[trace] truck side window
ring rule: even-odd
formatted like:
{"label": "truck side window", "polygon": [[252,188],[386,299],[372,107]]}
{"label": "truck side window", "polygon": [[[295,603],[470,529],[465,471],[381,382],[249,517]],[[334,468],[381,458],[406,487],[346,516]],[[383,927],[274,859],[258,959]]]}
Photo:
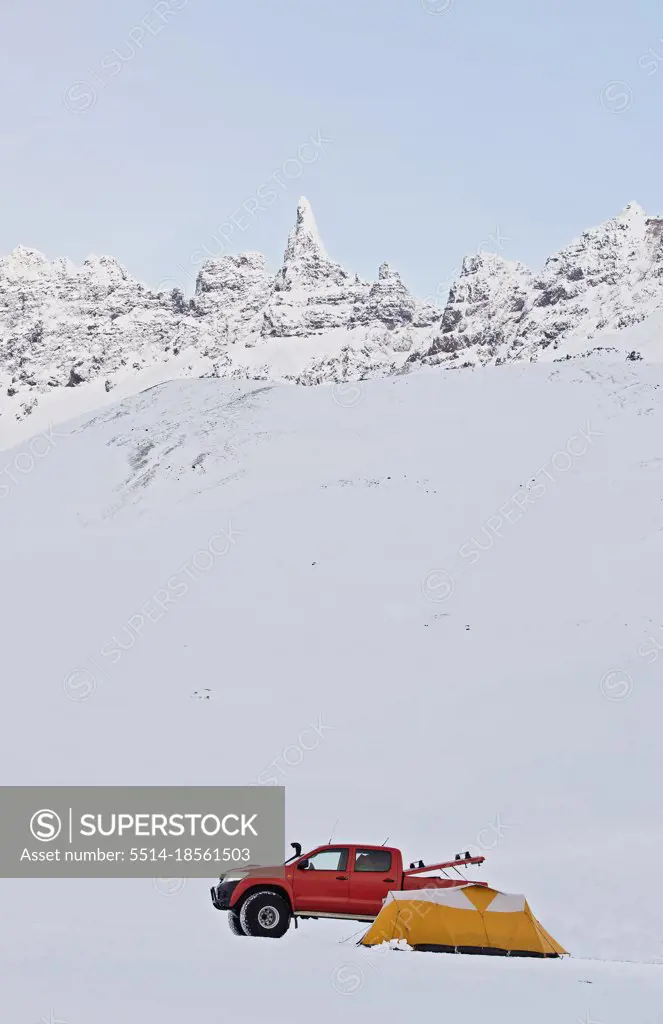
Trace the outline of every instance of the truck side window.
{"label": "truck side window", "polygon": [[356,849],[354,870],[358,872],[375,872],[386,873],[391,870],[392,856],[391,852],[386,850],[366,850]]}
{"label": "truck side window", "polygon": [[307,870],[346,871],[348,862],[349,852],[349,848],[340,848],[336,849],[329,849],[318,852],[309,858],[309,865]]}

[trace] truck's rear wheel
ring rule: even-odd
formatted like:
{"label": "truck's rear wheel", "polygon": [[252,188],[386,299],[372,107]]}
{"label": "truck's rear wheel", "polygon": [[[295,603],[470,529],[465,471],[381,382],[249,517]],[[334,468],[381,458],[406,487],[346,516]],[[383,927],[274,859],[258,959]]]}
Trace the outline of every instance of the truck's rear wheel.
{"label": "truck's rear wheel", "polygon": [[242,928],[239,915],[236,910],[232,909],[227,913],[229,927],[233,935],[238,936],[245,936],[245,933]]}
{"label": "truck's rear wheel", "polygon": [[243,904],[239,916],[239,922],[245,934],[252,937],[269,937],[276,938],[281,937],[287,932],[290,922],[290,908],[284,899],[277,894],[269,891],[259,891],[248,897]]}

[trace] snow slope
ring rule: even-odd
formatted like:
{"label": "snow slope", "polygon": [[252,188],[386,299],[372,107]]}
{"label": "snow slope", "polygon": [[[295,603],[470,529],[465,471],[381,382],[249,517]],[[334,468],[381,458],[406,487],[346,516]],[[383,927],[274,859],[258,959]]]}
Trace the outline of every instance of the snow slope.
{"label": "snow slope", "polygon": [[[461,375],[431,370],[380,380],[315,388],[210,380],[167,382],[4,454],[0,466],[3,604],[1,773],[4,783],[285,783],[289,837],[310,846],[327,839],[337,817],[336,838],[400,844],[407,858],[428,860],[470,847],[488,855],[482,876],[501,889],[525,893],[544,926],[577,957],[651,962],[646,966],[578,960],[544,964],[361,950],[338,941],[356,930],[353,924],[305,922],[281,943],[233,939],[202,882],[0,881],[0,1019],[109,1022],[272,1021],[401,1018],[437,1005],[477,1024],[489,1013],[494,1021],[660,1021],[663,898],[655,884],[663,843],[660,809],[662,691],[658,669],[662,537],[660,421],[663,368],[580,361],[481,369]],[[184,582],[159,616],[155,596]]]}
{"label": "snow slope", "polygon": [[[586,1024],[659,1024],[663,987],[663,965],[605,964],[597,961],[537,962],[375,950],[370,952],[336,941],[343,932],[319,934],[304,935],[303,928],[280,941],[252,940],[249,944],[219,932],[205,907],[188,888],[174,897],[160,896],[148,882],[145,889],[133,891],[131,919],[113,904],[117,891],[109,882],[103,902],[104,931],[90,929],[94,915],[83,915],[64,941],[56,929],[40,937],[40,958],[20,962],[9,947],[10,972],[2,987],[8,1020],[71,1024],[88,1021],[98,1024],[165,1024],[235,1022],[243,1024],[294,1024],[381,1021],[425,1020],[440,1015],[472,1024],[526,1022]],[[26,980],[25,970],[31,966],[34,975]],[[58,901],[52,913],[62,912]]]}

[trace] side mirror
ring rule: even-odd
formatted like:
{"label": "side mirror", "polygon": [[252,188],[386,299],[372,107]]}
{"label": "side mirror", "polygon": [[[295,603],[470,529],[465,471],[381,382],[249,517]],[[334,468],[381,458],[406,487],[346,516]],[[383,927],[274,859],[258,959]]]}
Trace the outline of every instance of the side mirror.
{"label": "side mirror", "polygon": [[309,862],[308,858],[305,858],[299,862],[297,866],[298,870],[304,870],[308,868],[309,866]]}

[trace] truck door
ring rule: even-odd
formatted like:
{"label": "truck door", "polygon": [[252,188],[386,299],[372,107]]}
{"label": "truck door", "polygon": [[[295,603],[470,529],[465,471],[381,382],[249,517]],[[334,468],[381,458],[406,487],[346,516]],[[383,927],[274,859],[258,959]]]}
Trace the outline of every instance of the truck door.
{"label": "truck door", "polygon": [[397,866],[394,862],[393,850],[379,848],[367,849],[357,848],[354,852],[354,860],[350,874],[350,892],[349,901],[351,913],[376,916],[382,907],[382,902],[389,890],[397,888],[400,884],[396,874]]}
{"label": "truck door", "polygon": [[313,853],[302,861],[308,862],[306,867],[295,869],[293,880],[295,910],[327,913],[348,914],[349,882],[348,864],[350,851],[348,847],[327,848]]}

